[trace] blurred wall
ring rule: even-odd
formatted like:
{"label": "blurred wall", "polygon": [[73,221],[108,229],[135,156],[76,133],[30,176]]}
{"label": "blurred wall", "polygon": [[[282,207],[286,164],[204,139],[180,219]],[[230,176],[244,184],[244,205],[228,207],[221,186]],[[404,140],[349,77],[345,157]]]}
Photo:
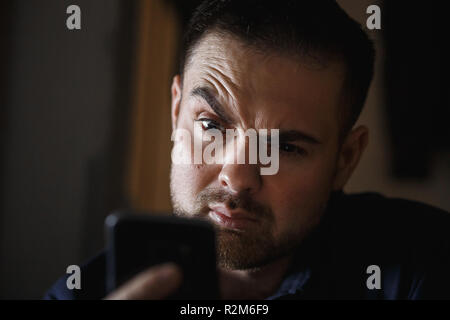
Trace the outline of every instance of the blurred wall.
{"label": "blurred wall", "polygon": [[131,104],[130,135],[126,158],[127,163],[126,180],[126,196],[132,208],[139,211],[149,211],[154,213],[169,214],[171,209],[169,186],[169,176],[171,159],[170,154],[172,144],[171,139],[171,100],[170,89],[173,76],[176,72],[178,43],[180,36],[180,20],[173,2],[165,0],[139,0],[137,10],[138,20],[135,62],[133,72],[133,84]]}
{"label": "blurred wall", "polygon": [[82,27],[81,31],[69,31],[66,27],[66,8],[74,1],[56,0],[14,0],[10,11],[1,13],[12,17],[12,42],[10,62],[6,75],[8,86],[6,109],[3,149],[0,228],[0,298],[40,298],[48,287],[60,276],[65,273],[68,264],[77,264],[103,246],[102,222],[108,208],[107,201],[115,194],[109,186],[114,180],[108,178],[117,167],[111,164],[113,145],[120,145],[120,134],[114,134],[115,118],[120,116],[118,103],[124,101],[118,91],[126,92],[127,85],[118,88],[122,83],[118,61],[120,53],[119,42],[122,36],[121,19],[126,2],[118,0],[77,0],[76,4],[81,7]]}

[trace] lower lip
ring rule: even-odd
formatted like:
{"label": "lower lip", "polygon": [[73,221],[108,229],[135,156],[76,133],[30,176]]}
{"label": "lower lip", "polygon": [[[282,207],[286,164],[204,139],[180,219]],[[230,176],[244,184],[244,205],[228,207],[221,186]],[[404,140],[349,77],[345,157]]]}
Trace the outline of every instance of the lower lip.
{"label": "lower lip", "polygon": [[253,225],[254,225],[256,221],[251,219],[239,218],[240,219],[235,218],[231,218],[218,212],[210,210],[209,215],[215,223],[225,228],[237,230],[244,230],[249,228]]}

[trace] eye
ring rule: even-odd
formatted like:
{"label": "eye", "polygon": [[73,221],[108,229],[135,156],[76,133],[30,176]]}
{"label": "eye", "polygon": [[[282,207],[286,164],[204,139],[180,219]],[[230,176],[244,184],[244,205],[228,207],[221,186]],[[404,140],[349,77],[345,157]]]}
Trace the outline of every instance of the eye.
{"label": "eye", "polygon": [[299,155],[303,156],[307,154],[306,150],[295,145],[286,143],[280,143],[279,147],[281,152],[291,155]]}
{"label": "eye", "polygon": [[219,130],[220,131],[224,131],[224,129],[220,124],[213,120],[205,118],[203,118],[196,121],[200,122],[203,130],[206,131],[213,129]]}

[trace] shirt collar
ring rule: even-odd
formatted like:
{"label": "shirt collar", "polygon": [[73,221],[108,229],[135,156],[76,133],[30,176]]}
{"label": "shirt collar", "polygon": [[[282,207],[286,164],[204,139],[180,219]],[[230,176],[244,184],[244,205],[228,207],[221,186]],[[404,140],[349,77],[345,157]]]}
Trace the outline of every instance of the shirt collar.
{"label": "shirt collar", "polygon": [[266,299],[269,300],[274,300],[287,295],[295,295],[298,291],[302,291],[303,287],[310,278],[311,272],[309,268],[302,271],[295,273],[289,275],[283,280],[281,285],[276,293]]}

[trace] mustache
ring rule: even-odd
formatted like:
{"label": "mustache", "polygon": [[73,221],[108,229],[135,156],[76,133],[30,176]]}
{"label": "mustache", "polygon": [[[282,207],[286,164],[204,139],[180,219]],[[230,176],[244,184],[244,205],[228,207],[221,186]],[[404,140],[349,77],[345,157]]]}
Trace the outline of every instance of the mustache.
{"label": "mustache", "polygon": [[222,203],[232,210],[240,209],[258,219],[272,219],[273,215],[272,210],[266,206],[254,200],[248,192],[244,192],[236,195],[229,193],[222,189],[206,188],[199,193],[195,201],[197,210],[195,210],[198,215],[206,215],[209,211],[209,204],[214,203]]}

